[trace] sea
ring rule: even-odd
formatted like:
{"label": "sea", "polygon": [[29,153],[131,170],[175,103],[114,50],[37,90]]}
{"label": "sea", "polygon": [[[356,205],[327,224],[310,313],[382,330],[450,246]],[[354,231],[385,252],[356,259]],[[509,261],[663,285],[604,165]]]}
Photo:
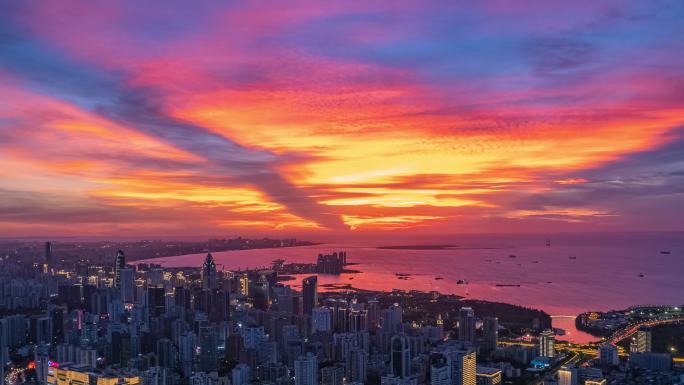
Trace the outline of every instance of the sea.
{"label": "sea", "polygon": [[[522,235],[466,235],[417,238],[407,240],[357,241],[337,241],[313,246],[216,252],[212,253],[219,269],[236,270],[270,266],[274,259],[283,259],[287,262],[314,262],[319,253],[346,251],[348,261],[355,264],[347,267],[361,272],[352,274],[319,275],[319,284],[349,284],[357,288],[382,291],[395,289],[433,291],[459,295],[467,298],[510,303],[543,310],[552,316],[554,327],[567,331],[559,339],[580,343],[593,341],[597,338],[575,329],[574,317],[583,312],[622,309],[638,305],[684,305],[684,233],[595,233],[588,234]],[[172,267],[199,266],[204,261],[205,253],[137,261]],[[295,281],[284,282],[294,287],[300,286],[300,277]],[[408,274],[408,279],[399,279],[398,274]],[[385,246],[404,246],[391,249]]]}

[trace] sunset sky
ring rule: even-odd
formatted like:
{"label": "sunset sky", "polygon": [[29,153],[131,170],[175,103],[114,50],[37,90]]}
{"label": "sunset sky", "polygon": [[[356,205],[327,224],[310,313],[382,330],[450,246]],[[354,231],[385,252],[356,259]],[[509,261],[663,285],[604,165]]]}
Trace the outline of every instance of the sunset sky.
{"label": "sunset sky", "polygon": [[420,233],[684,230],[684,1],[668,1],[383,1],[192,2],[102,1],[7,1],[0,2],[0,236],[99,235],[136,236],[227,234],[234,235],[404,231]]}

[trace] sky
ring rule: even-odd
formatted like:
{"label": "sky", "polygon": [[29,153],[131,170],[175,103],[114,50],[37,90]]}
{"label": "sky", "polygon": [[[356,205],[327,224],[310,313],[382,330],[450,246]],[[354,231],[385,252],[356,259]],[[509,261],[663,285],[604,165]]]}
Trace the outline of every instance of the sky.
{"label": "sky", "polygon": [[226,234],[404,234],[578,231],[682,231],[684,203],[684,3],[678,0],[560,1],[537,0],[455,1],[197,1],[190,4],[182,1],[52,1],[39,3],[9,0],[0,2],[0,236],[85,235],[140,236]]}

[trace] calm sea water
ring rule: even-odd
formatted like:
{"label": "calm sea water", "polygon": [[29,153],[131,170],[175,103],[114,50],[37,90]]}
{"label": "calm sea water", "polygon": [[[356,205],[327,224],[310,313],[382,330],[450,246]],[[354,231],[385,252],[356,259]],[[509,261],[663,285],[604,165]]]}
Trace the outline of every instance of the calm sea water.
{"label": "calm sea water", "polygon": [[[684,236],[680,233],[655,234],[609,234],[557,235],[548,237],[552,245],[546,246],[546,236],[513,236],[509,235],[469,236],[412,241],[407,244],[456,244],[458,249],[437,250],[377,249],[377,245],[399,245],[403,242],[343,242],[306,247],[218,252],[213,254],[220,268],[230,270],[269,266],[273,259],[282,258],[289,262],[313,262],[317,254],[341,250],[348,251],[348,261],[360,263],[352,267],[362,273],[319,277],[320,283],[347,283],[359,288],[375,290],[406,289],[431,290],[459,295],[469,298],[511,303],[541,309],[554,316],[554,325],[566,330],[569,334],[560,338],[578,342],[590,341],[594,338],[576,330],[574,326],[574,316],[585,311],[619,309],[642,304],[684,304]],[[204,253],[146,260],[170,267],[200,266],[204,258]],[[399,280],[395,273],[412,274],[409,280]],[[501,287],[496,284],[517,285],[521,287]],[[459,279],[467,280],[468,284],[456,284]],[[290,281],[291,286],[297,286],[300,281]]]}

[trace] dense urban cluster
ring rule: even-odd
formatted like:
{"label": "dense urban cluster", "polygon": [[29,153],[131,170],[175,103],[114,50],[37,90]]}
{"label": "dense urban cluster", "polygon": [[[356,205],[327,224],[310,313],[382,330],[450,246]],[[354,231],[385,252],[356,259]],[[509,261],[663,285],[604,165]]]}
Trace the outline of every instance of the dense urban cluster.
{"label": "dense urban cluster", "polygon": [[[6,258],[0,265],[0,362],[0,373],[7,385],[26,383],[45,385],[123,384],[170,385],[240,385],[253,384],[308,385],[378,384],[387,385],[471,385],[520,384],[591,385],[614,384],[674,384],[678,382],[670,354],[651,352],[650,329],[640,328],[633,339],[628,360],[621,360],[621,348],[611,343],[602,344],[592,356],[582,349],[558,344],[548,316],[531,309],[520,309],[520,316],[500,313],[505,305],[461,300],[457,297],[432,293],[395,291],[384,293],[364,291],[323,292],[315,274],[301,278],[301,288],[287,285],[279,279],[283,261],[275,260],[273,268],[242,271],[220,271],[210,253],[198,268],[166,268],[152,264],[129,264],[123,251],[117,251],[108,265],[93,264],[70,269],[54,264],[51,243],[45,244],[43,263],[21,264]],[[320,273],[338,274],[348,262],[346,252],[319,255],[314,268]]]}

